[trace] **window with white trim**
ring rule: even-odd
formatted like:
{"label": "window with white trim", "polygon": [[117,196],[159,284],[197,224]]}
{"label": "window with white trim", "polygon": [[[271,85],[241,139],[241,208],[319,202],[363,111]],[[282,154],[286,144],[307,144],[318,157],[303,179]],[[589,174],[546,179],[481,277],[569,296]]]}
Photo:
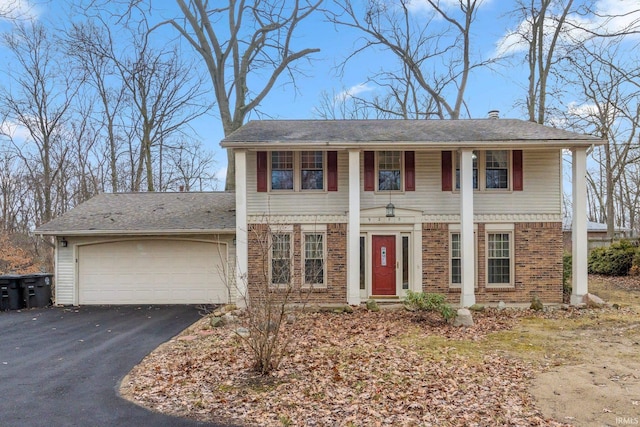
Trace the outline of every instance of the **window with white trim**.
{"label": "window with white trim", "polygon": [[271,283],[274,285],[289,285],[291,282],[291,252],[292,233],[273,233],[271,236],[271,258],[270,262],[271,270]]}
{"label": "window with white trim", "polygon": [[[474,190],[508,190],[510,187],[510,177],[512,172],[511,161],[511,151],[507,150],[487,150],[485,151],[473,151],[473,186]],[[456,190],[460,190],[460,154],[455,152],[455,186]]]}
{"label": "window with white trim", "polygon": [[274,151],[269,153],[271,157],[270,166],[270,189],[278,191],[282,190],[295,191],[324,190],[325,186],[325,155],[323,151],[303,151],[299,152],[289,151]]}
{"label": "window with white trim", "polygon": [[[462,283],[462,250],[461,235],[458,224],[450,226],[449,241],[449,283],[451,288],[459,288]],[[475,282],[473,286],[478,287],[477,274],[477,262],[478,258],[477,255],[474,259]],[[474,224],[474,253],[476,253],[477,243],[477,224]]]}
{"label": "window with white trim", "polygon": [[402,191],[402,151],[379,151],[377,154],[377,172],[378,182],[377,187],[379,191]]}
{"label": "window with white trim", "polygon": [[509,151],[505,150],[489,150],[485,152],[485,188],[490,189],[509,189]]}
{"label": "window with white trim", "polygon": [[314,286],[325,286],[325,245],[326,233],[308,232],[303,233],[304,249],[303,255],[304,273],[303,271],[305,285]]}
{"label": "window with white trim", "polygon": [[486,237],[487,277],[487,286],[501,287],[508,286],[512,286],[513,280],[513,231],[488,231]]}
{"label": "window with white trim", "polygon": [[322,190],[324,187],[324,170],[323,151],[304,151],[300,153],[301,162],[301,180],[301,190]]}

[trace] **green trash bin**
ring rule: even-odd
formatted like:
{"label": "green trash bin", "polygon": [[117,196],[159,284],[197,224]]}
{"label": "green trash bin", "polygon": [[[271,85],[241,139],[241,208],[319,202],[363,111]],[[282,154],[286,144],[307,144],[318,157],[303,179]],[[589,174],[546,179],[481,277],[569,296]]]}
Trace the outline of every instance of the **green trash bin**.
{"label": "green trash bin", "polygon": [[22,299],[26,308],[45,307],[49,306],[51,303],[51,294],[52,274],[41,273],[39,274],[31,274],[21,276]]}
{"label": "green trash bin", "polygon": [[4,311],[7,310],[17,310],[21,308],[21,295],[20,280],[21,276],[17,275],[2,275],[0,278],[0,310]]}

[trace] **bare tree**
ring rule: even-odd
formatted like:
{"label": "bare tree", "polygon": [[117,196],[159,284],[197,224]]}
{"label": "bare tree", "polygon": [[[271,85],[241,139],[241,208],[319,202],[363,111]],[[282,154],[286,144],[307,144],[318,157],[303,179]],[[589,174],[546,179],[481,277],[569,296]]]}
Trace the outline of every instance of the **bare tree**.
{"label": "bare tree", "polygon": [[4,136],[11,139],[12,147],[23,161],[31,182],[37,208],[36,225],[48,221],[54,217],[56,206],[54,202],[56,182],[64,168],[68,149],[64,137],[64,129],[68,120],[73,99],[78,89],[78,82],[73,80],[73,75],[62,69],[64,61],[59,59],[55,41],[41,24],[35,23],[30,25],[22,24],[18,25],[11,34],[5,34],[4,39],[16,62],[10,75],[12,81],[11,90],[5,90],[0,97],[0,103],[4,117],[10,122],[26,130],[27,135],[25,141],[6,133]]}
{"label": "bare tree", "polygon": [[[225,136],[242,126],[247,116],[259,106],[283,74],[287,74],[291,80],[297,70],[295,64],[300,60],[320,50],[313,48],[296,48],[294,37],[301,22],[310,16],[320,5],[323,0],[257,0],[249,2],[242,0],[230,0],[211,6],[207,0],[176,0],[184,16],[164,22],[173,26],[191,45],[202,58],[209,73]],[[232,150],[227,150],[228,167],[225,188],[232,191],[235,187],[235,162]]]}
{"label": "bare tree", "polygon": [[[328,19],[335,24],[358,30],[364,34],[364,44],[356,48],[345,64],[359,53],[373,47],[381,47],[393,54],[402,64],[402,71],[384,75],[386,80],[395,75],[400,85],[392,84],[388,86],[398,114],[408,116],[408,111],[413,110],[421,117],[457,119],[463,114],[465,93],[470,73],[475,68],[486,65],[488,61],[473,62],[471,52],[471,42],[472,26],[481,0],[458,0],[456,9],[447,7],[438,0],[425,0],[432,11],[428,19],[416,19],[410,0],[402,0],[391,3],[374,0],[368,2],[362,16],[351,0],[334,1],[336,12],[328,12]],[[424,91],[426,95],[417,95],[415,85]],[[442,64],[446,64],[444,72],[440,71]],[[428,109],[423,111],[417,111],[418,107]],[[445,22],[447,26],[441,26],[439,22]]]}
{"label": "bare tree", "polygon": [[109,27],[102,21],[100,26],[90,21],[83,23],[74,23],[66,37],[67,53],[74,61],[77,67],[84,77],[85,83],[91,86],[95,91],[100,105],[99,117],[94,125],[99,128],[103,128],[106,133],[105,140],[109,169],[109,186],[112,192],[119,192],[118,158],[120,153],[121,139],[118,134],[116,127],[126,106],[126,88],[120,76],[118,76],[116,65],[114,61],[117,56],[113,49],[114,44]]}
{"label": "bare tree", "polygon": [[599,200],[599,205],[602,213],[598,219],[606,221],[609,238],[613,237],[616,224],[616,205],[618,205],[618,217],[625,216],[620,210],[623,205],[617,203],[625,198],[622,193],[627,189],[623,188],[625,173],[629,165],[640,161],[640,152],[638,144],[638,132],[640,128],[640,87],[628,79],[628,75],[638,74],[640,69],[622,53],[621,38],[601,40],[574,50],[571,57],[567,57],[569,67],[574,71],[567,80],[579,88],[582,96],[578,107],[569,108],[568,123],[580,131],[592,133],[608,140],[608,144],[598,148],[594,158],[598,163],[597,176],[591,176],[589,181],[594,200]]}

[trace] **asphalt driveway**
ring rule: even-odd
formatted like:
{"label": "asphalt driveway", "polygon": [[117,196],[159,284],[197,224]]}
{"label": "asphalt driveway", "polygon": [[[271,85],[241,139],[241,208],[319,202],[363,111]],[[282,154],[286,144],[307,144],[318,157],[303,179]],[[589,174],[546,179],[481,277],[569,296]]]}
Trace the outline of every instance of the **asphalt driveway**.
{"label": "asphalt driveway", "polygon": [[154,348],[178,333],[197,319],[200,315],[194,306],[116,306],[106,307],[53,308],[0,312],[0,425],[9,426],[203,426],[207,424],[157,414],[137,406],[119,397],[117,389],[119,381]]}

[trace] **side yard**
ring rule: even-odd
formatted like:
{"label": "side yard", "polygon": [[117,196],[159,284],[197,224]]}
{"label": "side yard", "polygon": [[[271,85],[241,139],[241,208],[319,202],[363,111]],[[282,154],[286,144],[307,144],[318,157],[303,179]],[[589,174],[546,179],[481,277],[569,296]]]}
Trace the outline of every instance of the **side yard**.
{"label": "side yard", "polygon": [[123,380],[121,393],[132,401],[154,410],[205,420],[229,420],[237,424],[278,426],[297,425],[423,425],[428,426],[519,425],[616,425],[619,418],[638,418],[640,414],[640,354],[640,281],[592,277],[592,291],[620,307],[544,311],[487,309],[475,315],[475,326],[468,328],[453,328],[444,324],[437,316],[412,313],[401,309],[371,312],[359,308],[352,313],[301,313],[292,331],[293,344],[279,371],[267,377],[253,376],[244,342],[235,332],[236,325],[211,329],[208,317],[204,318],[152,353]]}

